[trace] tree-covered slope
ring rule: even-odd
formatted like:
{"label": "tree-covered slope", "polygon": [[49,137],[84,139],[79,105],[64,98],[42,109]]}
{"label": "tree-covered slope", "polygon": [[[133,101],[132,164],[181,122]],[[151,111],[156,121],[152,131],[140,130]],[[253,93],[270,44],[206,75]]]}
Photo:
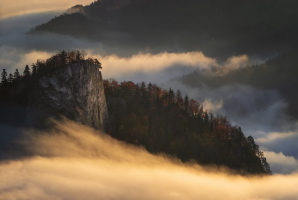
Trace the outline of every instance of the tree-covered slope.
{"label": "tree-covered slope", "polygon": [[245,137],[240,127],[232,126],[226,117],[220,116],[215,116],[211,113],[205,112],[202,107],[194,100],[187,97],[182,98],[180,91],[175,92],[170,89],[169,91],[163,90],[155,85],[149,84],[135,84],[131,81],[119,83],[114,80],[105,80],[104,84],[109,116],[109,126],[106,132],[113,137],[134,144],[143,146],[149,151],[155,153],[165,153],[176,156],[184,161],[194,160],[202,164],[211,164],[225,166],[237,170],[242,170],[248,173],[271,173],[269,165],[251,136]]}
{"label": "tree-covered slope", "polygon": [[[298,14],[295,9],[298,5],[298,1],[292,0],[283,1],[275,0],[264,0],[260,1],[242,0],[230,0],[226,1],[218,0],[135,0],[128,1],[124,0],[111,1],[104,0],[100,1],[96,1],[89,5],[81,8],[80,13],[82,19],[88,19],[83,25],[79,35],[70,28],[69,30],[68,26],[82,25],[77,15],[63,15],[56,19],[35,28],[31,32],[47,31],[81,37],[87,37],[91,39],[103,39],[96,37],[96,34],[100,34],[103,30],[124,32],[133,36],[141,43],[148,46],[155,46],[157,45],[170,46],[178,43],[181,49],[190,51],[195,50],[201,50],[208,54],[225,53],[229,54],[234,53],[240,54],[245,53],[251,54],[254,53],[271,52],[294,47],[297,43],[297,39],[298,27],[297,29]],[[74,24],[64,26],[66,20],[67,21]],[[125,42],[118,38],[113,38],[119,42]]]}
{"label": "tree-covered slope", "polygon": [[74,13],[70,14],[65,14],[55,18],[46,23],[36,26],[34,30],[31,30],[32,33],[49,32],[57,33],[65,35],[69,35],[77,37],[94,38],[99,38],[99,34],[104,30],[108,28],[106,24],[104,22],[100,23],[101,22],[95,22],[89,19],[85,16],[79,13]]}
{"label": "tree-covered slope", "polygon": [[[271,173],[269,164],[252,137],[245,137],[240,127],[232,126],[226,117],[213,115],[204,111],[202,106],[192,99],[182,97],[180,91],[175,92],[171,90],[167,91],[151,84],[135,84],[131,82],[125,82],[119,83],[113,80],[104,80],[103,84],[108,112],[108,121],[104,121],[105,131],[113,137],[137,145],[142,145],[149,151],[153,153],[166,153],[177,157],[184,161],[193,160],[201,164],[210,164],[224,166],[248,173]],[[80,51],[64,52],[54,55],[45,61],[38,61],[32,65],[32,70],[27,64],[22,75],[16,70],[14,75],[8,75],[4,69],[1,74],[0,97],[0,107],[1,115],[0,122],[9,125],[23,127],[26,120],[33,120],[38,127],[42,126],[42,119],[55,116],[59,119],[60,114],[73,120],[73,111],[79,110],[80,118],[83,123],[93,127],[95,116],[103,116],[99,111],[92,113],[90,108],[85,119],[82,113],[84,107],[78,109],[81,104],[92,103],[94,99],[101,100],[86,92],[94,87],[87,84],[81,88],[80,80],[89,78],[94,75],[94,66],[101,68],[101,64],[95,59],[84,59]],[[35,118],[28,115],[35,107],[45,112]],[[81,64],[85,64],[75,76],[68,67]],[[20,148],[16,143],[7,142],[5,147],[1,147],[0,151],[4,151],[3,148],[11,149],[11,144]],[[89,124],[85,121],[91,117],[93,122]],[[88,67],[92,67],[91,74],[87,74]],[[7,136],[7,133],[0,133],[2,138]],[[68,80],[63,76],[67,74]],[[70,104],[64,101],[71,101]],[[94,82],[94,79],[88,82]]]}

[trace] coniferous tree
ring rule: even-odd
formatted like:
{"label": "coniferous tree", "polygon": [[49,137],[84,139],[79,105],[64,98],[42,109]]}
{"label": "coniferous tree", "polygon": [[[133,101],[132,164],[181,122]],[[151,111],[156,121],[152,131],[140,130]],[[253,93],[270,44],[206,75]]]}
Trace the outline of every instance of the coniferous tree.
{"label": "coniferous tree", "polygon": [[8,77],[8,82],[11,83],[13,82],[13,75],[10,73]]}
{"label": "coniferous tree", "polygon": [[76,58],[76,60],[80,61],[81,59],[81,55],[80,51],[77,51]]}
{"label": "coniferous tree", "polygon": [[66,56],[67,58],[66,53],[64,50],[61,52],[61,62],[62,66],[65,66],[66,64]]}
{"label": "coniferous tree", "polygon": [[181,93],[182,92],[178,89],[176,93],[176,103],[180,106],[178,107],[183,108],[183,99]]}
{"label": "coniferous tree", "polygon": [[210,114],[210,130],[212,133],[213,129],[213,124],[214,126],[213,122],[214,120],[214,116],[211,112]]}
{"label": "coniferous tree", "polygon": [[32,76],[36,76],[37,72],[37,67],[33,62],[32,67]]}
{"label": "coniferous tree", "polygon": [[1,84],[5,85],[7,82],[7,73],[5,69],[3,69],[3,72],[1,74]]}
{"label": "coniferous tree", "polygon": [[247,141],[251,148],[254,152],[257,156],[259,153],[259,146],[256,144],[255,143],[254,138],[251,136],[250,135],[247,139]]}
{"label": "coniferous tree", "polygon": [[272,174],[272,171],[270,170],[270,166],[265,157],[261,157],[261,159],[260,157],[263,168],[265,171],[266,172],[269,174]]}
{"label": "coniferous tree", "polygon": [[15,80],[19,80],[20,78],[20,74],[17,68],[14,74],[14,78]]}
{"label": "coniferous tree", "polygon": [[169,103],[170,105],[174,103],[175,101],[175,96],[174,92],[170,87],[169,92]]}
{"label": "coniferous tree", "polygon": [[184,108],[186,112],[188,112],[189,104],[189,99],[187,95],[186,95],[184,99]]}
{"label": "coniferous tree", "polygon": [[23,73],[24,77],[29,77],[31,74],[30,69],[28,65],[26,65],[26,66]]}
{"label": "coniferous tree", "polygon": [[150,98],[151,97],[152,91],[153,89],[151,81],[148,85],[148,90]]}
{"label": "coniferous tree", "polygon": [[95,58],[95,63],[98,67],[98,68],[102,69],[102,66],[100,62],[96,59]]}

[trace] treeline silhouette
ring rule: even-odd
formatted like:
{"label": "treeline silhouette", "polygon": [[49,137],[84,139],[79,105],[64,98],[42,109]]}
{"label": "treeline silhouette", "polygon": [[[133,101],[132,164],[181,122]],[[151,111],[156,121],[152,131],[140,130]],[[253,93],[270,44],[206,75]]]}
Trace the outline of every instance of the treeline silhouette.
{"label": "treeline silhouette", "polygon": [[237,170],[243,170],[250,173],[267,173],[271,174],[270,167],[258,145],[256,145],[252,136],[245,137],[240,127],[232,126],[226,117],[219,115],[215,116],[211,113],[204,111],[203,106],[199,105],[195,100],[189,99],[187,95],[183,98],[180,91],[174,92],[170,87],[169,91],[163,90],[150,82],[147,86],[144,82],[140,84],[136,84],[130,81],[126,81],[119,83],[112,79],[104,80],[104,86],[109,114],[109,126],[106,132],[113,137],[134,144],[143,146],[149,151],[155,153],[165,153],[176,156],[183,161],[194,160],[202,164],[207,164],[224,165]]}
{"label": "treeline silhouette", "polygon": [[35,33],[39,31],[52,32],[67,35],[71,35],[77,37],[100,38],[100,32],[104,30],[108,30],[108,26],[103,22],[95,22],[92,20],[90,20],[85,16],[79,13],[75,13],[71,14],[65,14],[54,18],[48,22],[37,26],[33,29],[31,29],[32,34],[34,31]]}
{"label": "treeline silhouette", "polygon": [[[43,86],[40,84],[43,77],[59,77],[69,64],[82,64],[86,63],[86,67],[90,65],[90,63],[94,63],[101,69],[101,65],[96,59],[86,58],[86,54],[82,51],[72,51],[68,52],[62,51],[61,53],[53,55],[53,56],[46,60],[38,60],[30,66],[26,65],[24,69],[16,69],[14,73],[8,74],[5,69],[1,69],[0,86],[0,160],[10,160],[16,158],[21,158],[24,156],[32,156],[27,147],[19,143],[20,138],[24,138],[24,134],[21,128],[26,128],[38,130],[49,130],[53,128],[53,124],[48,119],[53,117],[57,120],[61,119],[61,114],[65,114],[60,109],[55,107],[56,104],[50,104],[51,102],[42,94],[50,90],[43,90]],[[69,115],[63,115],[66,117],[72,117]]]}
{"label": "treeline silhouette", "polygon": [[[12,73],[8,74],[6,70],[7,69],[3,69],[1,74],[0,93],[0,107],[1,113],[0,120],[9,123],[16,124],[20,123],[25,120],[26,116],[26,110],[30,105],[37,101],[41,101],[36,93],[36,89],[39,85],[38,81],[44,76],[49,75],[53,73],[57,73],[69,64],[86,62],[95,63],[101,69],[101,64],[97,59],[89,58],[85,58],[85,53],[81,51],[72,51],[68,52],[62,51],[61,53],[53,55],[53,56],[46,60],[37,60],[37,62],[32,64],[31,68],[27,65],[25,66],[22,75],[17,68],[13,75]],[[17,114],[20,117],[16,117]]]}

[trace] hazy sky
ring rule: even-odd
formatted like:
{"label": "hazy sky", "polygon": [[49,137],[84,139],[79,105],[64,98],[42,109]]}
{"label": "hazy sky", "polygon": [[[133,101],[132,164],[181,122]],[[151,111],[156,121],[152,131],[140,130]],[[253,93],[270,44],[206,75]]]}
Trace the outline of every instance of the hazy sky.
{"label": "hazy sky", "polygon": [[37,0],[25,0],[27,1],[19,0],[15,0],[9,1],[5,0],[1,0],[0,3],[0,19],[26,14],[38,13],[48,11],[58,11],[65,10],[73,6],[78,4],[87,5],[94,1],[91,0],[41,0],[43,1]]}
{"label": "hazy sky", "polygon": [[[172,78],[189,73],[196,69],[207,68],[216,65],[224,65],[231,69],[264,61],[264,58],[250,57],[245,55],[233,56],[221,64],[214,58],[205,56],[203,52],[187,52],[173,53],[161,52],[157,54],[152,54],[149,49],[142,49],[127,47],[110,46],[103,42],[95,42],[54,34],[50,34],[35,36],[25,34],[31,28],[39,24],[46,22],[58,14],[56,9],[62,10],[79,3],[85,5],[92,1],[54,1],[24,1],[0,2],[1,16],[17,16],[0,20],[0,71],[3,67],[11,74],[17,68],[22,72],[26,64],[30,65],[38,59],[48,59],[52,54],[67,50],[84,50],[91,56],[98,58],[103,65],[103,78],[117,78],[117,80],[131,80],[137,82],[143,81],[157,83],[166,89],[170,87],[181,90],[183,94],[187,94],[205,106],[207,110],[227,116],[233,124],[241,126],[246,136],[252,135],[264,151],[274,173],[292,173],[298,169],[297,158],[298,127],[296,121],[290,121],[284,111],[287,105],[277,92],[236,85],[229,85],[214,89],[205,87],[198,89],[192,88],[173,82],[163,83]],[[263,107],[258,107],[256,102],[266,102]],[[56,12],[35,13],[46,10]],[[29,13],[24,15],[21,13]]]}

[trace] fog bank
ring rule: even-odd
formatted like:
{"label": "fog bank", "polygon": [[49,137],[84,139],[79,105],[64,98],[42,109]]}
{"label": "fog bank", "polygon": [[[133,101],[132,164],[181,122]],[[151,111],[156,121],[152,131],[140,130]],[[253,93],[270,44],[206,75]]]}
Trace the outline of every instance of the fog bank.
{"label": "fog bank", "polygon": [[141,148],[128,145],[111,138],[106,135],[97,135],[93,129],[72,122],[66,121],[62,123],[56,123],[56,128],[49,132],[38,132],[31,130],[26,131],[27,136],[22,143],[28,146],[36,156],[25,159],[0,163],[0,199],[16,199],[134,199],[295,199],[298,194],[298,174],[292,174],[288,176],[282,175],[245,177],[233,174],[225,169],[205,168],[195,164],[184,164],[166,157],[152,155]]}
{"label": "fog bank", "polygon": [[[225,70],[221,70],[222,75],[230,70],[233,70],[244,66],[254,61],[250,59],[246,55],[238,56],[233,56],[229,58],[223,63],[218,62],[215,58],[207,57],[201,52],[187,52],[175,53],[163,52],[156,54],[141,52],[128,56],[119,56],[115,54],[109,55],[106,51],[104,52],[102,47],[94,46],[94,49],[85,48],[81,49],[87,53],[86,57],[96,58],[101,62],[103,67],[102,71],[104,78],[114,78],[119,81],[124,81],[145,82],[160,83],[181,75],[190,73],[196,70],[200,70],[204,69],[208,75],[212,75],[211,67],[221,67]],[[3,69],[7,69],[8,73],[13,73],[17,69],[22,72],[26,64],[30,65],[38,60],[45,60],[49,58],[54,54],[59,53],[61,51],[51,50],[36,50],[24,49],[2,44],[0,47],[0,63]],[[83,44],[87,45],[89,43],[81,41],[83,43],[72,43],[78,45],[73,47],[82,47]],[[76,41],[78,40],[65,37],[71,40],[65,40],[66,44],[72,40]],[[38,40],[38,37],[43,37],[38,35],[34,40]]]}

